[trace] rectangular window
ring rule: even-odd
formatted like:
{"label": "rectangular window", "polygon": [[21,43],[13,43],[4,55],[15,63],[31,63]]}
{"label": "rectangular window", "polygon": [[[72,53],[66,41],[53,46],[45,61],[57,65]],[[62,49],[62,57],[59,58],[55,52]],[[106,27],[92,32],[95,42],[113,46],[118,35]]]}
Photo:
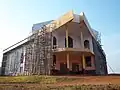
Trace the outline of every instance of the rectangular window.
{"label": "rectangular window", "polygon": [[86,67],[91,67],[92,66],[91,61],[91,56],[87,56],[86,58],[85,56]]}

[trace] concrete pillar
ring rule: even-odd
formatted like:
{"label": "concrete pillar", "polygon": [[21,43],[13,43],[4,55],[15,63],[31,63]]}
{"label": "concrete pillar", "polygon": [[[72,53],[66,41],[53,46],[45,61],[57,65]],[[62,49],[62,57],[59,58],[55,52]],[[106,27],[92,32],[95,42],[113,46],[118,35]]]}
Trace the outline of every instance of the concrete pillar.
{"label": "concrete pillar", "polygon": [[[66,48],[68,48],[68,27],[66,25]],[[69,70],[69,53],[67,51],[67,67]]]}
{"label": "concrete pillar", "polygon": [[68,48],[68,29],[66,25],[66,48]]}
{"label": "concrete pillar", "polygon": [[85,69],[85,65],[86,61],[85,63],[85,57],[83,53],[82,55],[82,59],[83,69]]}
{"label": "concrete pillar", "polygon": [[91,61],[92,67],[95,67],[94,60],[94,56],[91,56]]}
{"label": "concrete pillar", "polygon": [[67,53],[67,67],[69,70],[70,65],[69,67],[69,53]]}
{"label": "concrete pillar", "polygon": [[80,34],[81,40],[81,47],[83,50],[84,46],[83,35],[82,31]]}
{"label": "concrete pillar", "polygon": [[[83,68],[82,66],[83,70],[83,73],[85,73],[85,66],[86,62],[85,61],[85,57],[83,53],[82,55],[82,64]],[[80,35],[81,39],[81,47],[84,51],[84,42],[83,37],[83,33],[81,31]]]}

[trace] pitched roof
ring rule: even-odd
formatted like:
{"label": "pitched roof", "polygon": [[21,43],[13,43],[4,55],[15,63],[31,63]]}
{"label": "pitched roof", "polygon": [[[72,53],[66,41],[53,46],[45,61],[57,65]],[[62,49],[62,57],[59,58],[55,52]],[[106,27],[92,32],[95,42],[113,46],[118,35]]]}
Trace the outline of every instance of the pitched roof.
{"label": "pitched roof", "polygon": [[[79,15],[73,13],[72,9],[71,11],[68,12],[63,15],[57,19],[53,21],[49,24],[46,26],[52,26],[53,27],[52,31],[53,31],[65,24],[71,21],[74,21],[72,22],[77,21],[78,21],[79,24],[81,22],[79,21],[84,21],[84,22],[86,25],[90,33],[96,41],[96,37],[95,34],[92,29],[83,11],[82,13],[81,11],[80,16]],[[78,15],[80,17],[78,19]],[[79,20],[76,20],[77,19]]]}
{"label": "pitched roof", "polygon": [[[80,22],[80,21],[84,20],[85,23],[90,33],[96,41],[97,41],[94,33],[88,22],[88,20],[87,20],[85,15],[82,11],[80,14],[80,16],[76,14],[74,14],[72,10],[68,12],[63,15],[57,19],[56,20],[52,20],[40,23],[36,24],[33,24],[32,30],[33,28],[33,30],[37,29],[35,30],[39,29],[40,30],[43,25],[50,26],[50,27],[53,26],[54,28],[53,27],[52,31],[55,30],[65,24],[71,21],[74,21],[72,22],[77,21],[79,24]],[[12,49],[17,47],[18,46],[23,44],[29,40],[27,38],[11,46],[6,49],[3,50],[3,53],[8,52],[6,51],[12,50]]]}
{"label": "pitched roof", "polygon": [[80,20],[83,20],[87,27],[90,33],[93,37],[96,41],[96,37],[95,34],[92,29],[83,11],[82,13],[81,11],[80,16]]}

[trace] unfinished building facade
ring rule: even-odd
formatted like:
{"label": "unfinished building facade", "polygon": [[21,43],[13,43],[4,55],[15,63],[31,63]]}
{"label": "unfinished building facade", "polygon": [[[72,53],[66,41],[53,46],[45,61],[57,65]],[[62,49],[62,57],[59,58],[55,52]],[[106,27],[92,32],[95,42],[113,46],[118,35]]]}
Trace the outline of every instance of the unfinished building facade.
{"label": "unfinished building facade", "polygon": [[52,75],[71,74],[76,74],[80,75],[84,74],[97,75],[105,75],[108,73],[107,71],[106,56],[101,46],[98,32],[92,29],[89,24],[83,12],[80,13],[80,15],[75,14],[71,11],[70,11],[65,14],[56,20],[54,20],[37,24],[33,25],[32,29],[32,33],[30,36],[14,45],[4,50],[3,53],[2,69],[1,71],[2,75],[42,75]]}

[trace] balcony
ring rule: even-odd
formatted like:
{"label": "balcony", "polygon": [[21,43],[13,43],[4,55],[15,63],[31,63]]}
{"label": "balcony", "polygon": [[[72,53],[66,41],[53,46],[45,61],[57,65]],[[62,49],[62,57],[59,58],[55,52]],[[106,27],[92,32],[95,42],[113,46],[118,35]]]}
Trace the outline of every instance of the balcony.
{"label": "balcony", "polygon": [[55,52],[86,52],[94,54],[94,51],[93,53],[90,49],[84,48],[65,48],[67,47],[63,48],[58,47],[58,45],[54,45],[52,51]]}

